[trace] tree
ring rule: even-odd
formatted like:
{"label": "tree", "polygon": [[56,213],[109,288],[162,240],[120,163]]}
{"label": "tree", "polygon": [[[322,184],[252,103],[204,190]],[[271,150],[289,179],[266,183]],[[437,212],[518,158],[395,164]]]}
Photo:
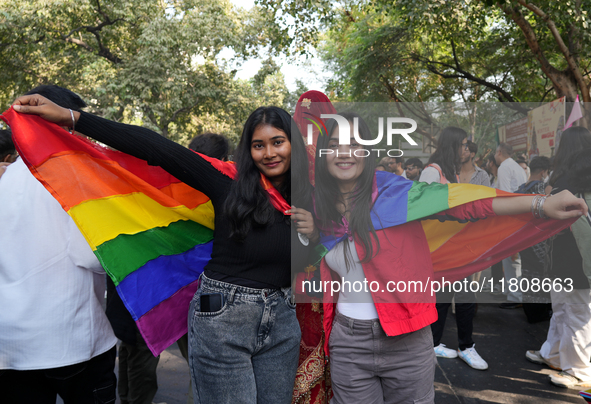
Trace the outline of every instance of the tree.
{"label": "tree", "polygon": [[[462,58],[454,47],[460,37],[478,41],[485,33],[499,31],[497,52],[482,52],[485,61],[494,64],[501,62],[500,57],[506,57],[506,50],[513,50],[513,61],[521,61],[520,65],[512,62],[503,76],[515,76],[515,81],[529,78],[523,74],[529,72],[546,79],[557,97],[565,96],[567,101],[573,102],[579,93],[585,102],[591,101],[589,94],[589,66],[591,58],[587,11],[591,5],[589,0],[550,1],[500,0],[467,1],[457,0],[441,2],[415,2],[408,0],[400,0],[396,4],[402,8],[407,16],[406,22],[415,29],[431,31],[436,39],[449,43],[449,51],[445,58],[422,58],[424,62],[432,65],[435,74],[451,76],[481,83],[494,89],[493,84],[487,78],[473,75],[468,68],[463,67]],[[522,96],[518,91],[523,89],[518,85],[513,86],[509,84],[496,89],[501,101],[540,101]]]}
{"label": "tree", "polygon": [[[591,0],[567,0],[563,1],[541,0],[449,0],[425,1],[403,0],[369,2],[365,0],[340,1],[328,8],[323,1],[320,8],[312,0],[260,0],[271,12],[283,8],[292,18],[290,27],[304,38],[309,38],[322,29],[329,32],[348,31],[349,25],[369,16],[379,17],[378,28],[383,39],[404,48],[415,63],[442,79],[476,84],[502,102],[538,102],[544,100],[551,91],[555,97],[565,96],[571,103],[579,93],[585,102],[589,102],[591,47],[587,10],[591,9]],[[301,44],[301,39],[292,37],[291,44]],[[321,36],[309,41],[313,44],[320,44]],[[282,17],[282,24],[289,24],[289,19]],[[368,38],[379,39],[373,32]],[[299,20],[294,12],[302,14]]]}
{"label": "tree", "polygon": [[111,0],[53,1],[45,2],[5,0],[0,7],[0,65],[2,69],[4,86],[0,90],[0,102],[6,106],[18,95],[39,84],[52,83],[70,88],[89,100],[92,111],[110,119],[143,124],[174,140],[194,125],[193,116],[212,117],[236,102],[232,92],[241,86],[235,82],[234,73],[217,59],[223,48],[230,47],[241,57],[246,58],[270,42],[266,34],[267,18],[256,8],[248,12],[233,8],[227,0]]}

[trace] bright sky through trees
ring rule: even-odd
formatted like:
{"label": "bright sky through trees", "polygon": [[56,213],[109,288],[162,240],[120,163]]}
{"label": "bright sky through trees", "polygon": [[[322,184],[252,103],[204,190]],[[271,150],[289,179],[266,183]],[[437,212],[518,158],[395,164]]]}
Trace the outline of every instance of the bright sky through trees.
{"label": "bright sky through trees", "polygon": [[[286,85],[290,91],[296,91],[296,80],[300,80],[310,89],[322,90],[326,86],[325,82],[331,75],[326,72],[323,64],[315,51],[308,59],[300,56],[293,56],[288,59],[285,57],[275,57],[274,59],[277,64],[281,66],[281,71],[284,75]],[[262,65],[262,61],[267,58],[267,54],[262,57],[248,60],[239,67],[237,67],[237,78],[246,79],[252,78],[259,70]],[[254,6],[254,0],[231,0],[232,4],[245,9],[249,9]],[[227,49],[220,54],[220,58],[230,59],[235,54],[229,49]]]}

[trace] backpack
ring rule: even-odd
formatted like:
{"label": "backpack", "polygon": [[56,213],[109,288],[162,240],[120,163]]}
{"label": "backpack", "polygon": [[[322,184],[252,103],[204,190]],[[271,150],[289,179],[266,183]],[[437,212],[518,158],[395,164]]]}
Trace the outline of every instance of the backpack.
{"label": "backpack", "polygon": [[515,192],[515,193],[526,194],[532,193],[532,189],[538,184],[543,181],[538,180],[527,183],[525,183],[519,186],[519,187]]}

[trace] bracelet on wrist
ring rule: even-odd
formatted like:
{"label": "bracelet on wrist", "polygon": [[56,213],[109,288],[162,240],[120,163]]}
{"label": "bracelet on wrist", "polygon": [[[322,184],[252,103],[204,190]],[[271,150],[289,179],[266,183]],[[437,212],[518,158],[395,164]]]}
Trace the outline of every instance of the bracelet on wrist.
{"label": "bracelet on wrist", "polygon": [[548,219],[549,217],[545,214],[544,209],[544,204],[548,196],[543,196],[539,205],[539,209],[538,213],[541,218],[544,219]]}
{"label": "bracelet on wrist", "polygon": [[70,114],[72,122],[71,130],[71,134],[74,134],[75,130],[75,120],[74,115],[72,109],[69,109]]}
{"label": "bracelet on wrist", "polygon": [[545,213],[543,207],[546,200],[548,196],[536,195],[532,200],[531,208],[531,212],[534,217],[538,219],[547,219],[548,217]]}
{"label": "bracelet on wrist", "polygon": [[534,195],[533,199],[532,200],[530,210],[535,219],[536,217],[537,219],[536,212],[536,208],[538,199],[542,197],[539,195]]}

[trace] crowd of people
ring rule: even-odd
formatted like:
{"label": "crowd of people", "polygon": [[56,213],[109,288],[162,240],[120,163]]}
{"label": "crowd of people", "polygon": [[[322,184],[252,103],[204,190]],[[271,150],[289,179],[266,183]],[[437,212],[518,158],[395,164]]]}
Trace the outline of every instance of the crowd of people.
{"label": "crowd of people", "polygon": [[[301,111],[293,116],[279,107],[259,107],[248,117],[231,163],[227,161],[229,144],[220,134],[198,135],[187,148],[147,129],[110,121],[83,111],[86,104],[76,94],[56,86],[41,86],[18,98],[11,107],[19,114],[39,117],[83,135],[155,165],[209,197],[216,213],[211,260],[201,269],[200,283],[189,307],[178,307],[188,313],[188,333],[178,341],[191,373],[190,403],[296,403],[304,395],[310,403],[434,403],[435,358],[460,358],[474,369],[487,370],[488,364],[474,348],[473,321],[477,306],[474,292],[441,292],[431,299],[409,301],[385,291],[341,291],[335,296],[313,296],[296,305],[293,288],[294,273],[312,274],[325,283],[338,278],[350,283],[399,279],[420,280],[434,277],[434,267],[422,220],[452,221],[463,223],[529,215],[528,220],[552,220],[561,233],[547,241],[549,235],[535,234],[527,250],[503,259],[502,272],[507,286],[519,278],[573,278],[575,292],[550,291],[553,312],[547,339],[541,349],[526,352],[526,359],[560,371],[550,376],[551,383],[564,387],[591,385],[591,258],[587,246],[591,238],[591,223],[587,215],[591,194],[591,133],[581,126],[565,130],[552,166],[546,157],[535,157],[523,168],[513,157],[511,145],[501,143],[482,169],[475,162],[479,149],[462,128],[446,127],[439,134],[437,148],[426,163],[417,158],[376,158],[370,147],[357,142],[375,138],[361,116],[349,112],[340,114],[359,134],[351,132],[349,145],[338,142],[347,135],[334,120],[326,119],[326,136],[316,136],[315,148],[333,152],[310,154],[304,143]],[[117,383],[122,403],[151,404],[157,389],[157,361],[99,262],[72,220],[48,190],[31,174],[11,143],[9,131],[0,132],[0,220],[8,226],[0,235],[0,377],[0,386],[7,403],[55,403],[57,394],[67,403],[115,402]],[[528,319],[547,320],[548,305],[507,287],[508,295],[501,308],[528,307]],[[451,349],[441,342],[453,297],[458,331],[457,349]],[[322,110],[333,108],[324,94],[309,91],[299,98]],[[460,204],[447,206],[452,186],[456,193],[473,194]],[[491,197],[489,187],[520,195]],[[117,338],[120,342],[118,380],[114,373]],[[465,268],[460,278],[478,279],[478,272]],[[93,182],[87,178],[63,178],[75,187],[77,182]],[[230,165],[237,174],[231,178],[219,168]],[[407,212],[420,207],[426,212],[410,217]],[[316,359],[314,372],[305,365]],[[102,303],[107,289],[106,313]],[[406,196],[412,186],[413,198]]]}

